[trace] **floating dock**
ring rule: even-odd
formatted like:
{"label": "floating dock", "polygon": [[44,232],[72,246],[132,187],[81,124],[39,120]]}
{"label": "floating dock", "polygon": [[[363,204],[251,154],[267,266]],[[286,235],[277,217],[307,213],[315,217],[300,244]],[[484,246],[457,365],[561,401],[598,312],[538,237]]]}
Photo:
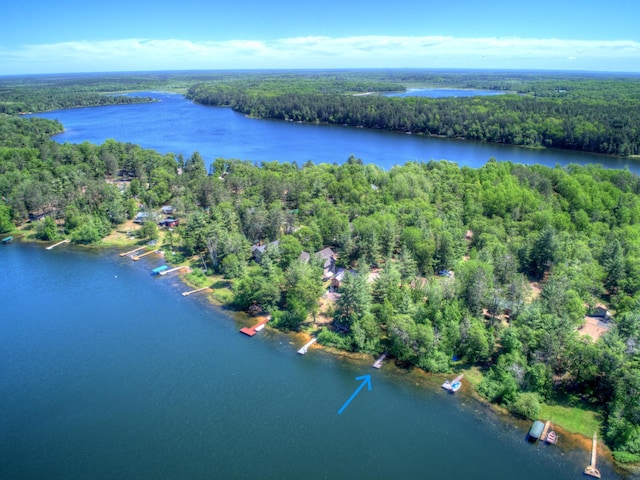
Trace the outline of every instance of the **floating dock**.
{"label": "floating dock", "polygon": [[153,250],[149,251],[140,255],[130,257],[132,258],[132,260],[137,261],[142,258],[148,255],[159,252],[159,250]]}
{"label": "floating dock", "polygon": [[259,322],[251,327],[245,327],[239,330],[242,334],[243,333],[248,336],[253,336],[259,331],[263,329],[266,324],[270,319],[270,317]]}
{"label": "floating dock", "polygon": [[378,358],[372,366],[374,367],[372,368],[380,369],[384,360],[386,357],[387,353],[385,352]]}
{"label": "floating dock", "polygon": [[442,384],[442,388],[452,393],[454,393],[460,389],[461,387],[461,379],[463,378],[463,374],[461,374],[451,381],[447,380]]}
{"label": "floating dock", "polygon": [[186,266],[180,266],[178,267],[177,267],[159,272],[161,276],[162,275],[165,275],[172,272],[182,270],[180,269],[187,268]]}
{"label": "floating dock", "polygon": [[160,266],[152,270],[152,275],[158,275],[167,270],[169,268],[165,265]]}
{"label": "floating dock", "polygon": [[181,295],[185,297],[198,292],[208,289],[210,287],[204,287],[193,290],[184,292]]}
{"label": "floating dock", "polygon": [[60,245],[67,243],[71,242],[70,241],[69,239],[65,239],[55,244],[51,245],[45,248],[48,250],[50,250]]}
{"label": "floating dock", "polygon": [[297,351],[298,354],[303,355],[307,353],[309,347],[314,344],[317,340],[315,337],[313,338],[301,348]]}
{"label": "floating dock", "polygon": [[597,478],[601,478],[601,475],[599,471],[596,466],[597,454],[597,433],[594,433],[592,442],[591,463],[585,468],[584,474]]}
{"label": "floating dock", "polygon": [[125,252],[118,254],[122,257],[131,255],[145,248],[146,247],[142,246],[126,252]]}

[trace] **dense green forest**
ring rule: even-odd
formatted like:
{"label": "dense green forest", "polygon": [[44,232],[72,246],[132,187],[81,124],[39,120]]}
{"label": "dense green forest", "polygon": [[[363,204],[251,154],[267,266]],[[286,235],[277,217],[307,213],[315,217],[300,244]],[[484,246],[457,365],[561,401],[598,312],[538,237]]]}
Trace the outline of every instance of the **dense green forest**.
{"label": "dense green forest", "polygon": [[[188,98],[207,105],[228,106],[240,112],[256,117],[315,123],[329,123],[526,146],[560,148],[618,155],[639,155],[640,148],[640,78],[633,76],[576,75],[566,76],[502,73],[480,75],[445,72],[439,74],[395,71],[387,74],[369,72],[363,76],[368,82],[345,75],[307,75],[303,77],[284,74],[200,82],[189,89]],[[402,90],[409,86],[475,88],[505,91],[509,94],[484,97],[440,98],[434,99],[421,97],[395,98],[378,95],[360,95]]]}
{"label": "dense green forest", "polygon": [[[230,159],[215,159],[209,166],[197,152],[185,159],[110,140],[102,144],[58,145],[48,137],[63,128],[58,122],[0,114],[0,234],[26,227],[40,240],[53,240],[65,237],[82,244],[97,243],[113,230],[142,212],[159,212],[161,205],[172,205],[180,226],[160,233],[168,261],[181,262],[194,258],[207,269],[192,274],[211,284],[211,275],[222,276],[231,288],[224,300],[242,309],[270,313],[275,326],[284,330],[317,329],[320,343],[351,351],[377,354],[386,350],[400,365],[415,366],[431,372],[447,372],[462,365],[478,366],[483,372],[479,393],[519,415],[535,418],[542,402],[558,402],[598,409],[603,415],[603,436],[619,461],[640,461],[640,205],[640,177],[629,172],[589,165],[562,167],[526,166],[490,159],[482,168],[474,169],[447,162],[409,163],[385,171],[351,156],[344,165],[271,163],[258,164]],[[596,340],[581,333],[586,314],[602,303],[614,314],[605,333]],[[351,93],[355,87],[383,91],[391,86],[382,76],[357,85],[356,79],[327,80],[326,90]],[[335,253],[336,270],[344,269],[341,285],[328,295],[329,280],[316,253],[328,247]],[[159,237],[158,223],[149,220],[135,232],[141,241]],[[240,80],[230,73],[226,81],[232,85]],[[267,246],[257,259],[255,245]],[[303,78],[311,90],[320,83]],[[583,84],[582,89],[602,91],[596,86]],[[505,95],[501,102],[517,101]]]}

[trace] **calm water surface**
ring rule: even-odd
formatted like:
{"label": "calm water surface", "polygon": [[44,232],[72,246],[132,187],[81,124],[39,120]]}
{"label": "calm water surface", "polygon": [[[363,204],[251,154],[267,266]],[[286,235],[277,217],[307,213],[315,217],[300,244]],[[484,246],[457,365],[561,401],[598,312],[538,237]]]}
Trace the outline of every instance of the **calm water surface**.
{"label": "calm water surface", "polygon": [[[0,296],[4,299],[0,324],[0,478],[15,479],[187,479],[283,479],[287,478],[324,479],[568,479],[581,478],[590,452],[565,440],[555,447],[525,443],[528,422],[504,421],[463,392],[453,397],[438,387],[442,380],[385,365],[380,372],[370,368],[373,359],[358,361],[333,356],[318,348],[303,357],[295,353],[305,340],[265,330],[252,339],[237,333],[248,322],[232,318],[196,296],[182,298],[183,287],[177,277],[150,277],[149,272],[163,261],[149,256],[137,263],[110,252],[94,252],[66,245],[48,252],[41,246],[16,243],[0,248]],[[163,152],[188,155],[198,150],[208,162],[220,157],[258,161],[343,162],[352,154],[385,168],[411,160],[445,159],[477,168],[491,157],[528,164],[600,163],[622,169],[629,163],[626,159],[551,150],[530,150],[334,126],[320,126],[250,119],[228,109],[199,106],[172,94],[154,93],[160,103],[67,110],[38,115],[61,120],[67,129],[57,141],[102,143],[107,138],[134,143]],[[341,416],[336,413],[358,386],[355,376],[372,373],[373,391],[362,391]],[[604,460],[598,463],[605,479],[622,478]]]}
{"label": "calm water surface", "polygon": [[[136,263],[111,251],[93,252],[67,245],[48,251],[41,246],[16,243],[0,248],[0,291],[4,300],[0,324],[0,479],[312,479],[532,479],[579,479],[588,460],[589,450],[563,442],[555,447],[525,442],[528,423],[504,422],[466,394],[451,396],[439,388],[439,380],[414,372],[401,372],[388,363],[378,372],[370,367],[372,360],[347,360],[314,348],[304,357],[295,353],[304,340],[266,330],[251,339],[237,332],[244,323],[207,304],[201,296],[181,297],[184,288],[176,276],[152,277],[149,272],[163,261],[150,255]],[[362,391],[340,416],[336,412],[357,388],[356,376],[372,373],[372,391]],[[605,479],[621,478],[604,460],[598,463]]]}
{"label": "calm water surface", "polygon": [[507,92],[490,90],[470,89],[437,88],[424,89],[419,88],[412,88],[402,92],[396,92],[387,94],[384,96],[393,97],[425,97],[432,98],[455,97],[491,96],[504,94]]}
{"label": "calm water surface", "polygon": [[627,168],[640,173],[640,164],[625,158],[557,150],[536,150],[466,141],[428,137],[339,126],[301,124],[272,120],[250,119],[227,108],[209,107],[195,104],[178,95],[153,92],[143,93],[161,100],[157,103],[62,110],[40,114],[36,116],[60,120],[67,131],[53,138],[60,142],[80,143],[86,141],[99,144],[109,138],[133,143],[165,153],[181,154],[188,156],[197,150],[208,163],[219,157],[256,161],[296,162],[300,165],[310,160],[316,163],[343,163],[353,154],[367,163],[377,164],[385,169],[411,161],[450,160],[462,166],[480,167],[490,158],[524,164],[563,165],[574,163],[599,163],[611,168]]}

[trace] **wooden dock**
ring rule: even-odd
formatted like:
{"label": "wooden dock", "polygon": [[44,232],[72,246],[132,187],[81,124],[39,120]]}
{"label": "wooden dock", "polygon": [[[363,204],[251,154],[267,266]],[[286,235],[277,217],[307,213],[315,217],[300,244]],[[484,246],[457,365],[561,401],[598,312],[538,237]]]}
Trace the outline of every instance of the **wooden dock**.
{"label": "wooden dock", "polygon": [[119,254],[121,257],[128,256],[146,248],[143,246],[142,246],[126,252],[124,252]]}
{"label": "wooden dock", "polygon": [[60,245],[67,243],[71,242],[70,241],[69,239],[65,239],[55,244],[51,245],[45,248],[48,250],[50,250]]}
{"label": "wooden dock", "polygon": [[206,290],[210,287],[202,287],[194,290],[183,292],[182,295],[183,296],[185,297],[198,292],[205,290]]}
{"label": "wooden dock", "polygon": [[251,327],[245,327],[239,330],[242,334],[243,333],[248,336],[253,336],[259,331],[263,329],[266,324],[270,319],[270,317],[266,318],[267,319],[262,320]]}
{"label": "wooden dock", "polygon": [[372,366],[374,367],[372,368],[380,369],[382,365],[385,358],[386,358],[387,352],[385,352],[378,358]]}
{"label": "wooden dock", "polygon": [[454,393],[460,388],[459,385],[457,387],[454,385],[459,384],[459,383],[463,377],[463,374],[461,374],[454,379],[450,381],[448,380],[444,382],[441,386],[446,390],[452,393]]}
{"label": "wooden dock", "polygon": [[315,337],[313,338],[301,348],[297,351],[298,354],[303,355],[307,353],[309,347],[314,344],[317,340]]}
{"label": "wooden dock", "polygon": [[159,250],[152,250],[139,255],[130,257],[133,259],[131,260],[137,261],[142,258],[148,255],[159,252]]}
{"label": "wooden dock", "polygon": [[551,425],[551,423],[550,421],[546,421],[545,425],[541,434],[539,438],[540,440],[541,441],[545,441]]}
{"label": "wooden dock", "polygon": [[178,271],[184,268],[187,268],[187,266],[181,266],[162,271],[159,274],[164,276],[165,275],[172,272]]}
{"label": "wooden dock", "polygon": [[584,474],[597,478],[601,478],[601,475],[599,471],[596,466],[597,454],[597,433],[594,433],[592,442],[591,463],[585,468]]}

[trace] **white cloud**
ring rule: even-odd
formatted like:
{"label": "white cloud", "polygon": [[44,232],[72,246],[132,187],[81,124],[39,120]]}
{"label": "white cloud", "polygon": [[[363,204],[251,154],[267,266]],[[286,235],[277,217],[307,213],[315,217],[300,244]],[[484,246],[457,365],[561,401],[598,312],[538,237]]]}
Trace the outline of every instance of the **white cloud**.
{"label": "white cloud", "polygon": [[640,43],[627,40],[606,41],[521,38],[465,38],[445,36],[359,36],[335,38],[316,36],[263,41],[249,40],[209,41],[199,42],[175,39],[128,39],[104,41],[84,41],[29,45],[13,50],[0,47],[0,74],[144,70],[254,68],[324,68],[379,67],[466,68],[499,68],[570,69],[625,71],[640,71]]}

